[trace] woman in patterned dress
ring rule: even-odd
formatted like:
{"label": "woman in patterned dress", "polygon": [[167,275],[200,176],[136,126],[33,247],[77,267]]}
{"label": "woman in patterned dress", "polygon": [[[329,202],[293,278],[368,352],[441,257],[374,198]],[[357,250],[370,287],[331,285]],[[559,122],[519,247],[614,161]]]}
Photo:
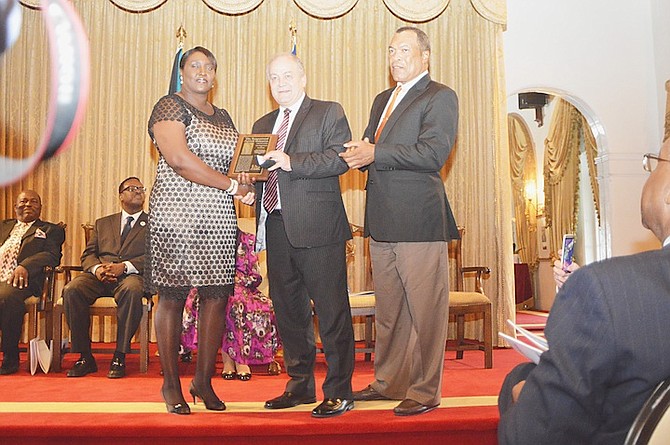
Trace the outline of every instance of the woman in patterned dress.
{"label": "woman in patterned dress", "polygon": [[233,197],[251,205],[255,199],[253,186],[246,175],[241,175],[238,181],[226,175],[236,144],[238,134],[228,113],[207,101],[214,84],[217,65],[213,53],[202,47],[196,47],[184,53],[180,62],[181,91],[161,98],[155,105],[148,124],[149,133],[160,154],[155,181],[150,198],[148,249],[150,260],[145,280],[150,291],[158,293],[159,299],[154,320],[164,380],[161,392],[169,413],[190,414],[190,409],[183,396],[178,373],[178,354],[184,304],[191,288],[197,288],[200,298],[199,334],[201,340],[195,374],[189,390],[194,399],[200,398],[210,410],[225,410],[225,405],[214,393],[211,383],[218,349],[223,334],[227,301],[234,289],[236,237],[237,225]]}

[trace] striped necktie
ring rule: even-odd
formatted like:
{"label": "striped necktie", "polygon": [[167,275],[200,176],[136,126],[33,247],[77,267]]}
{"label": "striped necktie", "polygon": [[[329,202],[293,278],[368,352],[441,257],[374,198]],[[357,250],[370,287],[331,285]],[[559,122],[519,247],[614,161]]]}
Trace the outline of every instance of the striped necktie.
{"label": "striped necktie", "polygon": [[[278,184],[278,170],[274,170],[269,172],[265,187],[263,198],[263,204],[267,212],[270,213],[276,208],[279,199]],[[276,149],[283,152],[288,130],[290,109],[286,108],[284,111],[284,115],[278,131],[278,137]]]}

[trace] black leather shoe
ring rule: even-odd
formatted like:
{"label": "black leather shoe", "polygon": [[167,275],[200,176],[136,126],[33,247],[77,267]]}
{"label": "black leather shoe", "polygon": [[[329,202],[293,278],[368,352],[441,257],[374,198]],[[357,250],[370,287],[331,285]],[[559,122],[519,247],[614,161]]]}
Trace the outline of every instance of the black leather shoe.
{"label": "black leather shoe", "polygon": [[5,360],[0,368],[0,375],[9,375],[18,372],[19,366],[19,365],[18,361],[9,361]]}
{"label": "black leather shoe", "polygon": [[377,391],[369,385],[361,391],[354,391],[352,394],[352,399],[355,401],[364,401],[387,400],[392,400]]}
{"label": "black leather shoe", "polygon": [[125,377],[126,371],[125,360],[115,356],[110,365],[110,368],[107,377],[111,379],[116,379]]}
{"label": "black leather shoe", "polygon": [[393,409],[394,414],[398,416],[407,416],[416,415],[429,412],[433,410],[439,406],[439,404],[435,405],[424,405],[414,400],[410,399],[405,399],[398,405]]}
{"label": "black leather shoe", "polygon": [[290,392],[284,392],[282,395],[273,399],[266,401],[264,407],[267,409],[283,409],[297,406],[301,404],[310,404],[316,402],[316,397],[301,397],[297,395]]}
{"label": "black leather shoe", "polygon": [[81,377],[91,373],[94,373],[98,371],[97,365],[94,358],[80,358],[75,364],[67,373],[67,377]]}
{"label": "black leather shoe", "polygon": [[345,399],[332,399],[326,398],[322,403],[312,410],[312,417],[321,418],[334,417],[342,414],[350,410],[354,407],[354,401]]}

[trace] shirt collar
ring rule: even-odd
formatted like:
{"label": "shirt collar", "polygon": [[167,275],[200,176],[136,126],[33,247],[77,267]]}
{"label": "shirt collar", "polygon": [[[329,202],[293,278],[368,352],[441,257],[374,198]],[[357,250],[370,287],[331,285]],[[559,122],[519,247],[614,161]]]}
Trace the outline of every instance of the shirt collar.
{"label": "shirt collar", "polygon": [[138,212],[134,214],[130,214],[125,211],[126,210],[122,210],[122,214],[121,221],[123,226],[127,220],[128,215],[133,217],[132,225],[133,224],[138,220],[140,215],[142,214],[143,210],[141,210]]}
{"label": "shirt collar", "polygon": [[285,107],[281,106],[279,108],[279,112],[281,116],[286,108],[288,108],[291,112],[289,116],[293,117],[300,108],[306,96],[306,92],[303,92],[299,99],[293,104],[289,107]]}
{"label": "shirt collar", "polygon": [[428,71],[426,70],[413,79],[409,81],[403,83],[398,81],[397,85],[402,85],[402,91],[408,91],[421,79],[428,74]]}

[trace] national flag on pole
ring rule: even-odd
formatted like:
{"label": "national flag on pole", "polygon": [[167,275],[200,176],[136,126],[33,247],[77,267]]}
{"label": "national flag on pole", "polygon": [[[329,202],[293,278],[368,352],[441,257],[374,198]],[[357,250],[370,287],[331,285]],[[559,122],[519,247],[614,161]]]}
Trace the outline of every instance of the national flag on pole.
{"label": "national flag on pole", "polygon": [[291,35],[291,39],[290,43],[291,47],[291,52],[293,55],[297,55],[297,29],[293,23],[291,23],[289,27],[289,28]]}
{"label": "national flag on pole", "polygon": [[180,62],[182,55],[183,51],[183,47],[182,43],[180,43],[175,54],[173,63],[171,76],[170,81],[168,94],[172,94],[181,91],[180,74],[179,72],[180,68]]}

